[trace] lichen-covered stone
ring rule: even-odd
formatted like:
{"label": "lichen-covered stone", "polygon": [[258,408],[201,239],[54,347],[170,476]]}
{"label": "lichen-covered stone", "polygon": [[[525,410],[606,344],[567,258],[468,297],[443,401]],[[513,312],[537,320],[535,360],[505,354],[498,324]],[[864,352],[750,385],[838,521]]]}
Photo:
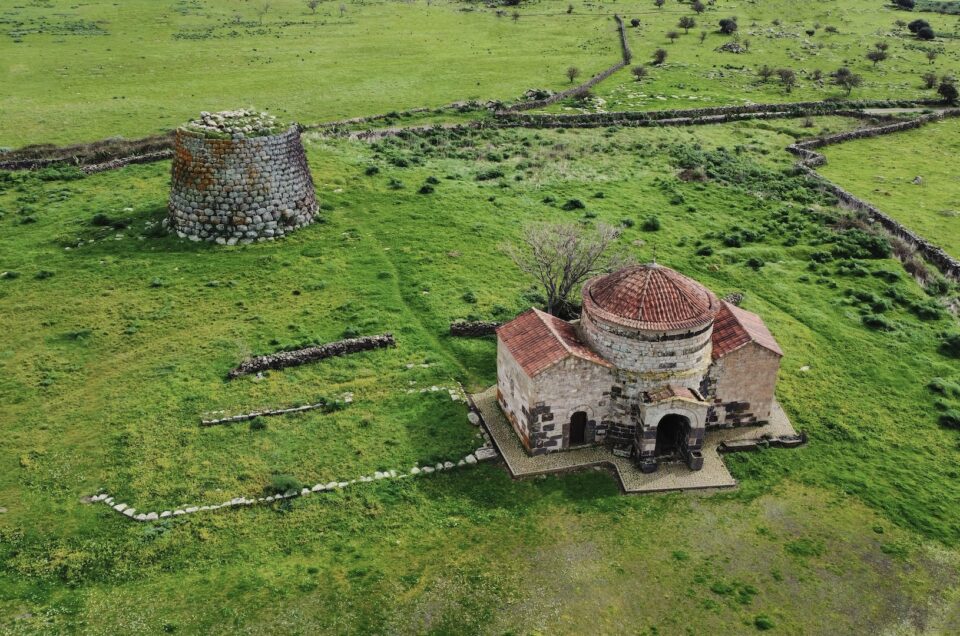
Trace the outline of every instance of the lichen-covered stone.
{"label": "lichen-covered stone", "polygon": [[247,243],[257,240],[271,240],[312,222],[319,207],[297,125],[291,125],[287,130],[278,134],[250,137],[238,132],[228,139],[212,138],[207,134],[184,127],[176,130],[172,171],[172,184],[168,207],[168,225],[179,237],[228,244]]}

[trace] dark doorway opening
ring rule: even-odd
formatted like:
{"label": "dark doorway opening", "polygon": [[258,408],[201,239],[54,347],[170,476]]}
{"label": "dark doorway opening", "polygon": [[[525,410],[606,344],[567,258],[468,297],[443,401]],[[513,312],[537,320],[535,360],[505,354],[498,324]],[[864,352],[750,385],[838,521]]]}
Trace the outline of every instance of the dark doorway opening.
{"label": "dark doorway opening", "polygon": [[672,414],[666,416],[660,420],[657,429],[655,456],[670,456],[679,454],[684,446],[683,442],[684,438],[688,433],[690,428],[690,424],[688,418],[680,415]]}
{"label": "dark doorway opening", "polygon": [[587,413],[582,411],[578,411],[571,416],[569,442],[569,446],[576,446],[585,444],[586,440],[587,417]]}

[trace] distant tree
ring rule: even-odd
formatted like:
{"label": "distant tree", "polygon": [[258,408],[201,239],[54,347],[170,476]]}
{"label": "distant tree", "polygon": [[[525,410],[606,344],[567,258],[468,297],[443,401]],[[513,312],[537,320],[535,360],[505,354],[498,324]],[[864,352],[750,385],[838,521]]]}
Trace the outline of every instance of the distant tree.
{"label": "distant tree", "polygon": [[917,31],[916,36],[918,39],[928,41],[935,39],[936,35],[934,31],[931,27],[927,26],[928,27],[923,27]]}
{"label": "distant tree", "polygon": [[780,79],[781,83],[784,87],[786,93],[791,93],[797,81],[796,74],[792,69],[782,68],[775,71]]}
{"label": "distant tree", "polygon": [[511,16],[512,20],[516,22],[520,19],[521,15],[518,11],[512,11]]}
{"label": "distant tree", "polygon": [[341,3],[340,5],[339,3],[339,10],[340,18],[344,16],[347,10],[347,8],[345,4]]}
{"label": "distant tree", "polygon": [[680,37],[680,33],[676,31],[669,31],[666,35],[666,36],[673,44],[676,40],[676,39]]}
{"label": "distant tree", "polygon": [[568,4],[568,6],[566,12],[568,14],[572,14],[574,11],[574,7],[572,4]]}
{"label": "distant tree", "polygon": [[696,22],[694,18],[689,16],[685,16],[680,19],[678,23],[678,27],[684,29],[685,33],[689,33],[690,29],[696,26]]}
{"label": "distant tree", "polygon": [[846,90],[847,96],[852,92],[853,88],[859,87],[863,82],[862,76],[855,74],[847,67],[841,67],[831,75],[834,84]]}
{"label": "distant tree", "polygon": [[761,80],[762,83],[767,83],[774,74],[774,70],[770,67],[765,64],[757,70],[757,74]]}
{"label": "distant tree", "polygon": [[662,9],[665,3],[665,0],[654,0],[655,5],[658,9]]}
{"label": "distant tree", "polygon": [[631,71],[636,81],[640,82],[647,77],[649,73],[647,68],[643,65],[632,66]]}
{"label": "distant tree", "polygon": [[320,3],[320,0],[307,0],[306,5],[312,14],[316,14],[317,9]]}
{"label": "distant tree", "polygon": [[934,63],[939,55],[937,51],[930,49],[932,50],[927,50],[925,55],[931,65]]}
{"label": "distant tree", "polygon": [[915,0],[893,0],[893,4],[899,8],[905,10],[913,10],[915,6]]}
{"label": "distant tree", "polygon": [[698,14],[702,14],[706,10],[706,6],[704,4],[701,0],[694,0],[691,6],[694,12]]}
{"label": "distant tree", "polygon": [[618,259],[616,255],[612,257],[606,254],[611,245],[616,241],[620,234],[618,229],[600,223],[594,232],[576,223],[564,224],[534,225],[525,228],[520,245],[507,244],[504,249],[521,271],[534,278],[542,287],[547,300],[546,311],[551,314],[565,311],[570,305],[572,296],[578,286],[589,277],[602,271]]}
{"label": "distant tree", "polygon": [[952,78],[945,77],[941,82],[937,89],[938,94],[943,98],[943,101],[949,104],[955,104],[960,97],[960,93],[956,86],[955,80]]}
{"label": "distant tree", "polygon": [[665,61],[667,59],[668,53],[666,50],[661,48],[656,50],[653,55],[653,65],[662,65]]}
{"label": "distant tree", "polygon": [[744,39],[741,44],[745,51],[749,52],[750,50],[751,44],[751,40],[749,39]]}
{"label": "distant tree", "polygon": [[259,24],[262,24],[264,16],[270,11],[271,7],[271,2],[265,2],[256,8],[256,13],[259,20]]}
{"label": "distant tree", "polygon": [[879,51],[886,51],[890,48],[888,43],[883,41],[878,41],[880,42],[875,43],[874,48]]}
{"label": "distant tree", "polygon": [[936,73],[931,72],[927,72],[922,75],[923,87],[928,90],[936,88],[938,83],[938,77]]}
{"label": "distant tree", "polygon": [[726,35],[731,35],[738,30],[737,18],[732,17],[719,20],[719,28],[720,32]]}
{"label": "distant tree", "polygon": [[875,66],[880,62],[886,60],[888,56],[886,52],[881,50],[873,50],[868,52],[866,56],[873,64]]}
{"label": "distant tree", "polygon": [[817,83],[822,85],[823,77],[823,72],[819,69],[815,69],[811,74],[811,80]]}
{"label": "distant tree", "polygon": [[701,31],[699,38],[700,44],[702,45],[707,37],[708,35],[707,31]]}
{"label": "distant tree", "polygon": [[566,71],[566,75],[571,84],[581,73],[579,68],[575,66],[569,66]]}
{"label": "distant tree", "polygon": [[920,29],[925,28],[929,28],[930,24],[926,20],[922,19],[916,19],[907,24],[907,28],[908,28],[910,32],[916,34]]}

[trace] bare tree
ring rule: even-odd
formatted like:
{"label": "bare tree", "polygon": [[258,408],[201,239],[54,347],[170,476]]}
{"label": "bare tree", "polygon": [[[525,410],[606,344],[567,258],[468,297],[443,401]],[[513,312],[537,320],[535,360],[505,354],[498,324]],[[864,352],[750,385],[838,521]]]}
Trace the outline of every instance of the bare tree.
{"label": "bare tree", "polygon": [[765,64],[757,70],[757,74],[761,80],[762,83],[767,83],[775,72],[772,68]]}
{"label": "bare tree", "polygon": [[689,33],[690,29],[696,26],[696,22],[694,18],[689,16],[685,16],[680,19],[678,23],[678,27],[684,29],[685,33]]}
{"label": "bare tree", "polygon": [[931,64],[933,64],[936,60],[938,56],[938,52],[934,50],[928,50],[926,53],[926,57],[930,63]]}
{"label": "bare tree", "polygon": [[708,35],[707,31],[701,31],[699,38],[700,44],[702,45],[706,39]]}
{"label": "bare tree", "polygon": [[522,271],[536,279],[543,288],[547,299],[547,312],[553,314],[569,305],[571,296],[579,285],[589,277],[602,271],[612,263],[612,259],[604,254],[619,236],[619,230],[600,223],[594,231],[587,230],[578,224],[559,224],[533,225],[525,228],[520,245],[506,245],[504,249]]}
{"label": "bare tree", "polygon": [[669,39],[671,43],[674,43],[680,36],[679,32],[675,31],[669,31],[666,35],[668,39]]}
{"label": "bare tree", "polygon": [[841,67],[831,75],[833,83],[838,86],[845,89],[847,95],[850,95],[852,89],[860,86],[863,82],[862,76],[855,74],[847,67]]}
{"label": "bare tree", "polygon": [[636,81],[640,82],[648,76],[648,69],[643,65],[639,65],[631,67],[631,72],[635,78]]}
{"label": "bare tree", "polygon": [[668,56],[668,52],[664,49],[660,48],[655,51],[653,55],[653,65],[660,65],[664,63]]}
{"label": "bare tree", "polygon": [[579,76],[581,72],[579,68],[575,66],[569,66],[566,71],[566,75],[571,83]]}
{"label": "bare tree", "polygon": [[317,9],[320,3],[320,0],[307,0],[306,5],[312,14],[316,14]]}
{"label": "bare tree", "polygon": [[776,71],[776,72],[779,77],[781,82],[784,87],[786,93],[791,93],[797,81],[796,73],[792,69],[783,68]]}
{"label": "bare tree", "polygon": [[259,20],[259,24],[262,25],[263,19],[268,12],[270,11],[271,7],[271,2],[267,1],[260,5],[256,9],[256,13]]}
{"label": "bare tree", "polygon": [[877,49],[868,52],[866,56],[873,64],[875,66],[880,62],[887,59],[888,55],[885,51]]}

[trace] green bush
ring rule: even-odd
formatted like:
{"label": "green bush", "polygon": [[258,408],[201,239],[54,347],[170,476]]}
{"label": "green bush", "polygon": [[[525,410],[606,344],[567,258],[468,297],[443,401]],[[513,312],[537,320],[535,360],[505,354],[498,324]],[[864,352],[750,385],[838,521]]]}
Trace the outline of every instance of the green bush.
{"label": "green bush", "polygon": [[890,331],[894,328],[893,323],[883,316],[878,314],[867,314],[862,317],[861,320],[864,325],[872,329],[886,331]]}
{"label": "green bush", "polygon": [[267,423],[262,417],[258,417],[251,420],[249,425],[250,431],[261,431],[267,429]]}
{"label": "green bush", "polygon": [[758,270],[763,267],[765,263],[762,259],[755,257],[751,257],[746,261],[746,265],[754,270]]}
{"label": "green bush", "polygon": [[772,629],[775,627],[775,623],[771,618],[764,614],[758,614],[754,619],[754,625],[757,630],[762,631],[767,631]]}
{"label": "green bush", "polygon": [[943,336],[939,349],[942,354],[952,358],[960,358],[960,333],[955,333],[951,334],[947,334]]}
{"label": "green bush", "polygon": [[572,211],[576,210],[585,209],[585,204],[581,200],[577,199],[570,199],[562,205],[562,209],[566,211]]}
{"label": "green bush", "polygon": [[288,474],[277,474],[272,477],[268,486],[268,490],[275,494],[282,494],[291,491],[299,492],[302,487],[301,482],[293,476]]}
{"label": "green bush", "polygon": [[954,409],[949,409],[941,414],[939,420],[940,425],[952,429],[960,429],[960,410]]}
{"label": "green bush", "polygon": [[372,176],[377,175],[380,171],[379,167],[375,165],[370,165],[365,169],[364,173],[368,176]]}
{"label": "green bush", "polygon": [[644,220],[641,227],[644,231],[659,231],[661,228],[661,223],[658,217],[653,215]]}
{"label": "green bush", "polygon": [[695,254],[699,256],[711,256],[714,252],[713,247],[706,245],[701,247],[696,250]]}

